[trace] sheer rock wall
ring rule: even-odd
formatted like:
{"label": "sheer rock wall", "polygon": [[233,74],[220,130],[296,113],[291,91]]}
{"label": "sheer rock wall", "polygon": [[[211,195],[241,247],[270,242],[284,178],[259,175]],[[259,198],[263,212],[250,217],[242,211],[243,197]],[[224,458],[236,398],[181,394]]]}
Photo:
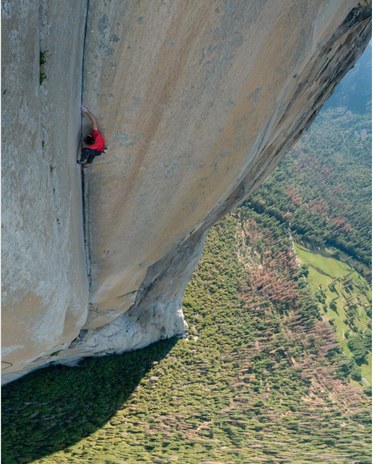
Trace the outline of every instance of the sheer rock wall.
{"label": "sheer rock wall", "polygon": [[[48,217],[54,207],[50,190],[40,197],[37,176],[12,182],[15,159],[28,145],[18,135],[18,122],[6,122],[3,131],[6,161],[5,178],[6,239],[2,246],[9,255],[5,261],[10,291],[6,293],[2,332],[9,334],[9,345],[17,346],[13,335],[23,327],[25,348],[34,334],[34,327],[48,312],[65,313],[76,287],[80,293],[80,307],[70,331],[56,330],[55,324],[45,325],[49,344],[38,344],[38,351],[26,357],[18,347],[6,354],[6,381],[48,361],[69,362],[82,356],[104,354],[138,348],[158,339],[184,333],[185,325],[180,306],[183,293],[201,252],[204,234],[213,223],[246,198],[273,169],[281,157],[311,122],[344,73],[353,65],[370,38],[371,3],[346,0],[335,2],[299,0],[157,1],[147,2],[90,0],[86,11],[86,2],[66,2],[78,11],[64,27],[61,52],[50,61],[57,70],[68,52],[75,54],[65,73],[48,82],[46,95],[40,95],[40,86],[19,75],[13,83],[14,93],[25,84],[33,96],[29,103],[40,157],[36,156],[38,176],[49,168],[42,157],[53,156],[60,160],[60,171],[56,174],[58,203],[68,216],[68,205],[79,204],[79,168],[74,165],[79,135],[80,74],[83,65],[83,101],[96,115],[109,149],[83,173],[84,196],[83,211],[76,207],[70,224],[81,224],[60,230]],[[15,277],[21,265],[12,254],[16,247],[15,236],[28,237],[37,220],[47,230],[57,230],[48,253],[40,236],[31,235],[32,247],[19,249],[23,269],[35,278],[23,287],[50,302],[44,306],[37,299],[32,304],[35,314],[28,310],[28,302],[20,298],[19,283]],[[53,31],[66,20],[52,12],[53,2],[44,1],[43,5],[48,27],[49,43],[55,45]],[[47,268],[53,264],[54,255],[67,279],[63,299],[58,293],[57,278]],[[17,196],[11,197],[16,186],[38,210],[28,220]],[[18,37],[17,46],[37,75],[36,57],[28,58],[30,44]],[[40,114],[53,107],[45,118],[48,146],[40,149]],[[9,12],[6,34],[11,34],[18,20]],[[70,92],[63,99],[58,87],[67,78]],[[84,240],[86,247],[89,293],[84,278]],[[69,152],[56,142],[58,135],[69,142]],[[17,101],[11,100],[4,105],[10,112],[17,110]],[[30,163],[21,158],[21,172],[30,172]],[[5,55],[12,62],[11,47],[5,42]],[[35,26],[28,22],[28,29],[37,42]],[[47,289],[39,291],[41,279],[45,279]],[[25,181],[33,187],[23,193]],[[11,222],[14,213],[21,223]],[[38,276],[35,266],[47,275]],[[63,196],[68,185],[70,198]],[[71,262],[58,257],[70,255]],[[10,9],[14,2],[2,2]],[[81,234],[82,221],[86,232]]]}
{"label": "sheer rock wall", "polygon": [[[84,29],[85,13],[85,2],[66,1],[63,8],[55,1],[12,0],[2,2],[2,308],[2,374],[5,381],[49,361],[51,354],[67,348],[72,340],[77,337],[88,315],[88,284],[83,235],[81,176],[76,164],[81,125],[80,110]],[[40,52],[45,52],[46,64],[40,69]],[[41,72],[46,72],[46,78],[40,86]]]}

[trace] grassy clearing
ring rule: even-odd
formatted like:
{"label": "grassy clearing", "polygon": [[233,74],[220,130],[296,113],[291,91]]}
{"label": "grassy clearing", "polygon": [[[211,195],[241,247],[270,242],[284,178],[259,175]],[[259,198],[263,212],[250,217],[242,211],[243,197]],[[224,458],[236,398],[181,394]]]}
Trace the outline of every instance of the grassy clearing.
{"label": "grassy clearing", "polygon": [[307,249],[303,246],[295,243],[295,245],[297,256],[306,264],[310,266],[316,272],[313,274],[312,283],[317,284],[325,282],[325,279],[321,277],[317,278],[317,276],[322,276],[329,277],[331,280],[337,278],[343,277],[354,270],[349,265],[330,256],[325,256],[319,253],[314,252]]}
{"label": "grassy clearing", "polygon": [[[337,337],[345,354],[352,359],[353,355],[348,345],[348,337],[352,334],[363,334],[371,328],[371,290],[367,281],[346,263],[310,250],[299,244],[295,244],[296,253],[301,262],[309,267],[308,280],[314,295],[318,296],[320,308],[324,320],[329,321],[335,328]],[[372,371],[371,352],[366,357],[366,362],[360,364],[361,374],[365,384],[371,384]]]}

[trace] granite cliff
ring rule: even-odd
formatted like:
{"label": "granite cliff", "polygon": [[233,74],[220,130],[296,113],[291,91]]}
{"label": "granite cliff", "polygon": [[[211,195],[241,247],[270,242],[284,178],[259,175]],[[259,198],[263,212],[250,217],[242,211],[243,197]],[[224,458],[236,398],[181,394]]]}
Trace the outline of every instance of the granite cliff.
{"label": "granite cliff", "polygon": [[[217,220],[249,196],[306,129],[345,73],[353,66],[371,37],[371,4],[367,1],[276,0],[158,1],[65,1],[63,10],[54,0],[27,1],[2,1],[2,25],[3,69],[2,75],[3,195],[3,309],[2,313],[3,381],[7,382],[49,362],[73,362],[83,356],[100,355],[139,348],[161,338],[185,333],[185,322],[180,308],[183,292],[201,252],[206,231]],[[79,155],[81,133],[89,129],[81,123],[80,106],[83,101],[96,115],[110,150],[83,173],[75,161]]]}

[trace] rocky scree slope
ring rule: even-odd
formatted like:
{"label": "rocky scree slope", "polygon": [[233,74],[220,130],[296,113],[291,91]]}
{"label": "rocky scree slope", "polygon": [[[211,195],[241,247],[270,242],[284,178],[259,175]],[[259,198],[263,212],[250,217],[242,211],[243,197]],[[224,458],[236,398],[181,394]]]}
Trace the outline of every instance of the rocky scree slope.
{"label": "rocky scree slope", "polygon": [[[67,2],[62,13],[52,1],[40,0],[38,9],[35,2],[3,2],[3,289],[3,380],[7,382],[49,362],[69,362],[84,356],[131,350],[185,331],[184,317],[180,309],[183,292],[200,255],[207,230],[214,222],[249,196],[306,129],[344,74],[352,67],[371,37],[371,3],[366,1],[287,1],[146,2]],[[81,133],[79,109],[82,100],[98,117],[99,123],[110,150],[82,174],[76,163]],[[40,52],[47,52],[47,62],[41,70]]]}

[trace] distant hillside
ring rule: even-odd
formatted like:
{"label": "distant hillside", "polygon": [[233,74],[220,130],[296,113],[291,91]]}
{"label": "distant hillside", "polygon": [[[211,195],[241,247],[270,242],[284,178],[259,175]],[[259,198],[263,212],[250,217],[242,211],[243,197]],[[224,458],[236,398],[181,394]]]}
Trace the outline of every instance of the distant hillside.
{"label": "distant hillside", "polygon": [[327,102],[324,107],[325,109],[343,107],[355,113],[371,113],[372,97],[372,44],[369,45],[353,68],[345,77],[338,86],[332,96]]}
{"label": "distant hillside", "polygon": [[333,247],[353,258],[358,267],[362,263],[367,273],[371,262],[371,124],[370,117],[366,115],[354,114],[344,109],[330,109],[321,113],[313,125],[297,145],[284,159],[267,181],[250,198],[246,204],[254,208],[259,212],[266,212],[287,223],[296,239],[307,243],[313,247]]}

